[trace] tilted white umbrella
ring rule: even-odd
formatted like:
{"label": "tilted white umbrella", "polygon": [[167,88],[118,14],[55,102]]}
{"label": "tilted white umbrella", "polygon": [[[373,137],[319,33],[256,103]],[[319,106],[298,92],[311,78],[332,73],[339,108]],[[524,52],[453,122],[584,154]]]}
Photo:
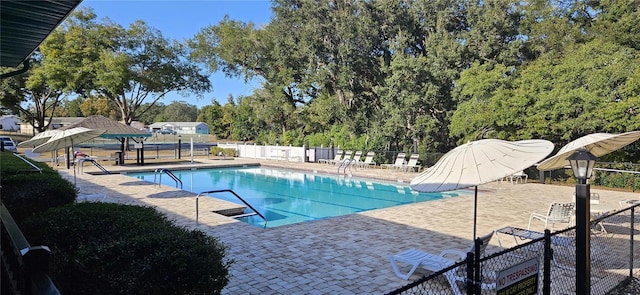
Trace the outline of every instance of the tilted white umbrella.
{"label": "tilted white umbrella", "polygon": [[538,170],[545,171],[558,169],[571,165],[567,159],[567,158],[577,150],[583,148],[591,152],[594,156],[599,157],[620,149],[640,139],[640,131],[633,131],[619,134],[600,133],[596,133],[584,136],[572,141],[560,149],[557,154],[543,161],[537,166]]}
{"label": "tilted white umbrella", "polygon": [[54,135],[49,140],[42,144],[37,146],[33,149],[33,152],[38,153],[66,148],[74,146],[76,144],[84,142],[92,139],[99,136],[105,132],[105,130],[99,129],[90,129],[82,127],[79,127],[61,131]]}
{"label": "tilted white umbrella", "polygon": [[60,130],[56,129],[54,130],[47,130],[37,134],[30,139],[19,143],[18,146],[23,147],[34,147],[42,144],[46,142],[57,133],[61,132]]}
{"label": "tilted white umbrella", "polygon": [[[84,142],[90,140],[103,134],[106,130],[98,129],[90,129],[82,127],[78,127],[70,129],[61,131],[53,136],[46,142],[34,148],[32,152],[38,153],[57,150],[72,147],[76,144]],[[74,185],[76,180],[76,176],[75,165],[74,168]]]}
{"label": "tilted white umbrella", "polygon": [[412,189],[423,192],[439,192],[455,190],[475,186],[474,207],[474,224],[473,235],[475,240],[476,234],[477,204],[477,186],[483,184],[498,180],[523,170],[542,160],[553,151],[553,143],[546,140],[526,140],[513,142],[495,139],[483,139],[459,146],[442,156],[437,163],[413,179],[410,184]]}

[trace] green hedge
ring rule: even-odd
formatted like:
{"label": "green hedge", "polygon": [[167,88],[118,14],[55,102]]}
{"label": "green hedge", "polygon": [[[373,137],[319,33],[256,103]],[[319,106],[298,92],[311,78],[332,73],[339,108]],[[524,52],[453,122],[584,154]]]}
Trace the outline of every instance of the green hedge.
{"label": "green hedge", "polygon": [[52,249],[51,275],[62,294],[219,294],[228,282],[228,268],[231,262],[224,259],[226,248],[214,238],[199,231],[191,231],[175,226],[154,208],[106,203],[79,203],[49,210],[45,213],[31,218],[26,223],[23,230],[31,243],[48,245]]}
{"label": "green hedge", "polygon": [[215,146],[214,146],[210,148],[210,152],[212,156],[218,156],[220,152],[223,152],[226,157],[235,157],[237,156],[236,152],[237,153],[236,149],[232,148],[223,148]]}
{"label": "green hedge", "polygon": [[75,202],[77,196],[77,192],[73,184],[60,176],[60,174],[43,163],[35,162],[31,162],[42,169],[43,173],[33,172],[33,168],[22,160],[15,156],[10,152],[0,152],[0,182],[2,185],[1,197],[2,201],[9,210],[18,224],[29,216],[43,212],[49,208],[69,204]]}

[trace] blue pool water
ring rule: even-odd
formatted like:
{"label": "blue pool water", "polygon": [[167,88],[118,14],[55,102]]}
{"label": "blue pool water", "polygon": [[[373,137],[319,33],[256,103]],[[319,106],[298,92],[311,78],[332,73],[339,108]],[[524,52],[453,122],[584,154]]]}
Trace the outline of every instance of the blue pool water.
{"label": "blue pool water", "polygon": [[[267,167],[240,167],[236,168],[224,168],[189,170],[173,170],[172,173],[183,182],[183,189],[196,193],[208,191],[229,189],[234,191],[267,218],[267,227],[273,227],[356,213],[371,210],[407,204],[441,199],[445,197],[456,196],[462,192],[432,193],[423,193],[415,191],[405,184],[348,177],[278,169]],[[165,174],[160,177],[153,172],[131,173],[127,175],[150,182],[162,178],[162,185],[175,186],[176,182]],[[241,202],[230,193],[216,193],[209,196],[241,204]],[[258,215],[240,219],[256,226],[263,226],[263,221]]]}

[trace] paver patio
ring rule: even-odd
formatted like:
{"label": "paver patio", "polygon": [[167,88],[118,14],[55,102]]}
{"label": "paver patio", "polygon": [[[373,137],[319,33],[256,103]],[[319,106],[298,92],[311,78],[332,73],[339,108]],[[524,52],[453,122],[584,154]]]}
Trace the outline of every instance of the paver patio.
{"label": "paver patio", "polygon": [[[410,283],[395,276],[388,259],[388,255],[413,247],[437,253],[444,249],[454,248],[465,249],[471,244],[473,225],[473,193],[440,200],[400,206],[310,222],[267,229],[257,227],[207,211],[227,204],[211,201],[200,205],[199,225],[195,225],[195,194],[165,186],[161,187],[120,174],[96,175],[82,173],[77,175],[77,182],[81,193],[106,193],[106,202],[117,202],[152,206],[169,215],[178,225],[198,229],[218,238],[229,247],[228,258],[235,260],[230,269],[231,279],[223,294],[383,294]],[[478,235],[507,226],[526,227],[532,212],[544,213],[552,201],[572,201],[574,187],[542,184],[531,181],[527,184],[504,182],[495,182],[479,186],[478,201]],[[257,164],[336,174],[334,167],[317,164],[235,158],[232,162],[200,159],[190,167]],[[408,183],[417,173],[392,172],[380,169],[362,169],[353,172],[354,176],[371,177]],[[603,190],[592,188],[592,192],[599,192],[602,204],[618,209],[618,201],[624,199],[640,199],[640,193]],[[107,169],[122,171],[141,169],[139,166],[114,166]],[[72,180],[73,172],[61,168],[60,173]],[[493,238],[488,251],[498,249],[497,240]],[[409,279],[416,279],[427,273],[419,270]],[[97,171],[94,167],[86,166],[84,172]],[[542,230],[540,222],[535,229]],[[150,171],[158,167],[149,165]],[[168,164],[164,168],[176,167]]]}

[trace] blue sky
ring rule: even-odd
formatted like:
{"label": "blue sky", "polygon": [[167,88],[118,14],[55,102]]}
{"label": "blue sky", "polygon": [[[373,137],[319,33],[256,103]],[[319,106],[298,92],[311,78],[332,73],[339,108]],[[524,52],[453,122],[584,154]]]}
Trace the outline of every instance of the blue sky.
{"label": "blue sky", "polygon": [[[229,15],[230,19],[253,23],[257,26],[268,24],[271,16],[271,2],[267,0],[237,0],[233,1],[209,0],[190,1],[168,0],[84,0],[80,6],[93,8],[99,19],[107,17],[113,21],[127,27],[136,20],[144,20],[148,25],[161,31],[164,37],[181,41],[190,38],[203,28],[210,25],[216,25],[225,15]],[[259,84],[255,82],[245,84],[243,80],[226,78],[221,72],[213,74],[210,78],[213,86],[213,91],[204,95],[200,100],[195,95],[184,97],[175,93],[171,93],[160,102],[167,104],[177,100],[182,101],[202,107],[211,103],[212,99],[216,99],[222,104],[226,103],[228,95],[231,94],[235,97],[242,95],[250,95]]]}

